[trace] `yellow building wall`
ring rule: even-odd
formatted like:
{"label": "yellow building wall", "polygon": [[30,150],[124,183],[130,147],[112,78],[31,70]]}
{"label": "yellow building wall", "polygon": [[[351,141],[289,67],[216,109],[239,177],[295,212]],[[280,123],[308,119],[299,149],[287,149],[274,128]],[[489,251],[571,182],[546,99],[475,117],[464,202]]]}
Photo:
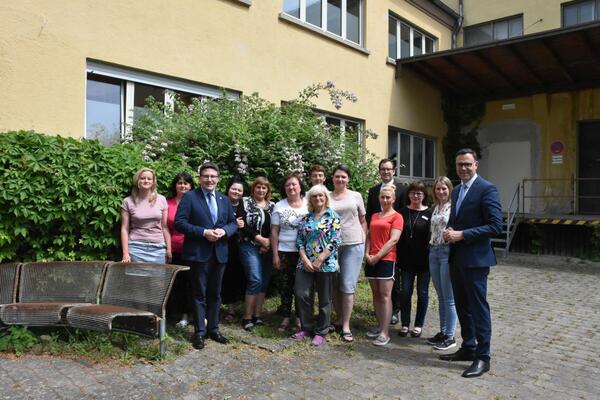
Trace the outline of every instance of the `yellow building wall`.
{"label": "yellow building wall", "polygon": [[[482,126],[498,122],[514,120],[527,120],[539,125],[541,154],[532,154],[533,159],[539,157],[539,174],[530,178],[543,179],[538,183],[530,183],[528,187],[535,189],[533,194],[541,196],[573,196],[571,178],[577,177],[578,157],[578,122],[596,120],[600,120],[600,89],[588,89],[576,91],[550,94],[539,94],[535,96],[487,102],[486,107],[486,113],[482,121]],[[559,198],[548,198],[543,200],[542,209],[566,209],[570,207],[572,198],[566,197]],[[552,164],[551,144],[558,141],[564,143],[563,164]],[[507,104],[514,104],[514,110],[502,110],[502,106]]]}
{"label": "yellow building wall", "polygon": [[[339,87],[355,93],[359,100],[356,104],[346,103],[338,112],[329,102],[327,95],[318,101],[318,108],[365,121],[365,127],[380,133],[379,140],[368,140],[367,147],[379,156],[386,156],[388,125],[440,138],[445,132],[439,92],[419,78],[409,75],[395,80],[395,66],[387,62],[388,40],[388,14],[390,10],[438,39],[438,49],[450,48],[450,30],[403,0],[365,1],[365,38],[368,55],[280,18],[283,0],[256,0],[249,7],[235,0],[180,0],[176,2],[156,0],[134,1],[101,0],[73,1],[22,0],[0,4],[0,131],[30,129],[35,131],[81,138],[85,131],[86,60],[91,59],[240,91],[246,94],[256,92],[276,104],[295,97],[300,90],[313,83],[331,80]],[[443,173],[441,141],[438,146],[438,170]]]}
{"label": "yellow building wall", "polygon": [[504,0],[500,1],[496,0],[464,0],[464,26],[474,25],[485,22],[520,14],[523,14],[523,22],[524,34],[529,34],[546,30],[560,28],[561,24],[561,4],[568,0]]}

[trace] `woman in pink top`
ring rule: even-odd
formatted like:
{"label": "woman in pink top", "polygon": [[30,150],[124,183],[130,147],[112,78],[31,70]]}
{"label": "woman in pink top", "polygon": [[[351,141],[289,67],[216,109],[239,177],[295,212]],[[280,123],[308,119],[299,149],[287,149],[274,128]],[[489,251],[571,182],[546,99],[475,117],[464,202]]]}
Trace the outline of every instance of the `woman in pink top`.
{"label": "woman in pink top", "polygon": [[[171,235],[172,263],[182,265],[181,253],[185,235],[174,229],[174,221],[178,206],[180,201],[186,193],[194,188],[194,183],[193,178],[188,172],[181,172],[173,178],[170,188],[170,194],[174,196],[167,199],[168,209],[168,213],[167,222],[169,231]],[[189,324],[188,319],[188,313],[191,309],[191,301],[190,297],[191,289],[189,283],[189,271],[183,271],[178,274],[172,291],[169,305],[173,312],[180,315],[180,319],[176,326],[183,329]]]}
{"label": "woman in pink top", "polygon": [[122,249],[122,262],[148,262],[161,263],[170,262],[172,257],[170,235],[167,225],[168,206],[165,197],[157,193],[156,174],[152,169],[142,168],[136,172],[133,178],[133,186],[131,195],[124,199],[121,208],[121,228],[120,233]]}

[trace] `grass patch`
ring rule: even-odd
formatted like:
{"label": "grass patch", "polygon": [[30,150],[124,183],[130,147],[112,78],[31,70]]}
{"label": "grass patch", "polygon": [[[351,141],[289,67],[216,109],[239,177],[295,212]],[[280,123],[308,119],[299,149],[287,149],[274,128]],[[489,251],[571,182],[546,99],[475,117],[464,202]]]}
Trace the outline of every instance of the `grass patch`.
{"label": "grass patch", "polygon": [[150,362],[169,361],[189,351],[189,341],[186,334],[173,329],[168,329],[168,335],[166,339],[167,351],[164,357],[160,357],[159,341],[125,333],[100,333],[96,332],[63,328],[29,328],[21,326],[12,326],[0,334],[0,351],[13,353],[18,356],[25,353],[41,355],[54,355],[69,358],[83,358],[93,362],[105,362],[113,359],[126,366],[139,362]]}

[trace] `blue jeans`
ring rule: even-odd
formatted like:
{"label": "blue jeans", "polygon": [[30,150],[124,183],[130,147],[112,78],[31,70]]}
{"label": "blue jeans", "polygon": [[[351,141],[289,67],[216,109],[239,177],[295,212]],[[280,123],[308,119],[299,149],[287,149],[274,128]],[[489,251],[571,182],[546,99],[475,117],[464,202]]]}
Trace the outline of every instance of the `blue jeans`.
{"label": "blue jeans", "polygon": [[246,294],[253,295],[266,292],[270,280],[272,268],[272,255],[269,251],[263,254],[260,254],[259,247],[247,242],[241,242],[239,248],[240,258],[247,280]]}
{"label": "blue jeans", "polygon": [[156,243],[135,241],[129,240],[128,243],[130,257],[132,262],[142,262],[159,263],[163,264],[166,263],[166,245],[163,243]]}
{"label": "blue jeans", "polygon": [[429,271],[419,272],[414,272],[403,270],[401,270],[402,293],[401,312],[401,325],[407,327],[410,325],[411,309],[411,302],[414,286],[414,280],[417,279],[417,308],[414,327],[423,327],[428,305],[428,292],[430,276]]}
{"label": "blue jeans", "polygon": [[429,267],[432,281],[438,297],[439,309],[440,331],[447,336],[454,337],[456,328],[457,319],[457,315],[456,311],[448,261],[449,251],[449,245],[430,246],[429,257]]}

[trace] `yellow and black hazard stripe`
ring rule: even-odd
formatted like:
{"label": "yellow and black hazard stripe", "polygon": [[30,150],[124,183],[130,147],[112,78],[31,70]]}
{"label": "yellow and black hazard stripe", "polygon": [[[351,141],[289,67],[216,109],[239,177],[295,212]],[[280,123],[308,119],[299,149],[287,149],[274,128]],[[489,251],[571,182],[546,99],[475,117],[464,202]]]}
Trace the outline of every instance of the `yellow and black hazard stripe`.
{"label": "yellow and black hazard stripe", "polygon": [[588,220],[576,219],[565,219],[543,218],[528,218],[524,221],[531,224],[541,224],[564,225],[589,226],[600,225],[600,216],[598,220],[594,220],[586,219]]}

